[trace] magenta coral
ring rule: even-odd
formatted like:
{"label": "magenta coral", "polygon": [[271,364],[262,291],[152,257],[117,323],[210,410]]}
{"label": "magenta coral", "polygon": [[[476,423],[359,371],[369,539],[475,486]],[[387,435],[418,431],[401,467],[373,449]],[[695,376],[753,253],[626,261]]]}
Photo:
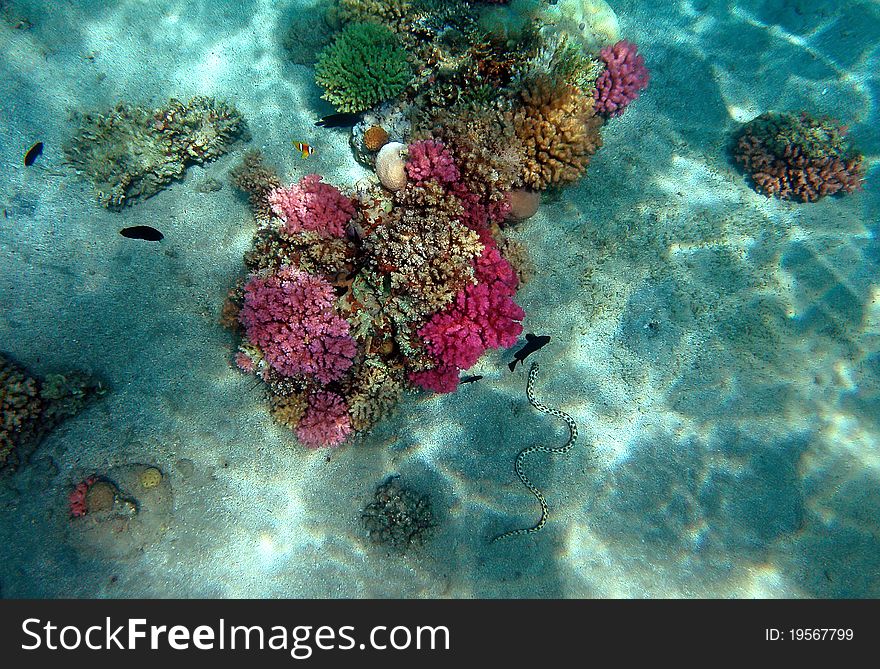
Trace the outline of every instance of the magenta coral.
{"label": "magenta coral", "polygon": [[641,55],[637,55],[637,46],[623,39],[613,45],[604,47],[600,52],[600,58],[606,63],[606,68],[599,76],[596,85],[594,108],[596,112],[611,117],[621,115],[629,104],[639,97],[639,91],[647,87],[649,80],[649,74]]}
{"label": "magenta coral", "polygon": [[470,286],[459,292],[451,306],[436,314],[419,330],[419,335],[426,343],[426,348],[439,364],[464,369],[470,368],[488,348],[513,347],[522,331],[521,321],[524,316],[523,310],[512,300],[517,284],[515,272],[494,247],[486,247],[481,258],[476,262],[475,275],[480,283]]}
{"label": "magenta coral", "polygon": [[300,182],[287,188],[274,188],[268,195],[268,200],[273,212],[285,222],[285,231],[292,234],[303,231],[312,231],[326,237],[344,237],[345,227],[355,213],[354,203],[333,186],[322,182],[322,176],[315,174],[310,174],[303,177]]}
{"label": "magenta coral", "polygon": [[459,171],[451,155],[443,143],[437,140],[428,139],[415,142],[409,145],[408,150],[409,154],[406,165],[407,175],[412,181],[419,182],[435,179],[442,183],[456,183],[460,177]]}
{"label": "magenta coral", "polygon": [[90,488],[98,479],[94,476],[90,476],[76,485],[74,489],[70,494],[68,498],[70,515],[72,517],[83,517],[88,511],[86,499],[87,494]]}
{"label": "magenta coral", "polygon": [[295,431],[298,439],[303,445],[309,448],[332,447],[341,444],[351,432],[351,423],[347,406],[342,397],[335,393],[327,391],[319,391],[308,396],[307,407]]}
{"label": "magenta coral", "polygon": [[340,379],[351,364],[356,351],[356,344],[350,335],[348,322],[335,314],[333,310],[335,295],[332,285],[324,279],[283,265],[276,273],[265,276],[254,276],[245,286],[245,298],[239,317],[246,330],[248,341],[260,348],[265,358],[276,371],[285,376],[303,375],[325,383]]}

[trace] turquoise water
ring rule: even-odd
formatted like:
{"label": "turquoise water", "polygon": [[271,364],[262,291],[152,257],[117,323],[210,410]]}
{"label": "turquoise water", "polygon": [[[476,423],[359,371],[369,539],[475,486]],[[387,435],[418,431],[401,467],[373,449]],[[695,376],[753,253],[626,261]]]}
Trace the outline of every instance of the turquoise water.
{"label": "turquoise water", "polygon": [[[286,185],[313,171],[345,190],[372,173],[354,160],[347,131],[313,126],[333,109],[321,96],[312,65],[293,63],[282,42],[292,22],[307,47],[317,34],[313,2],[0,2],[0,74],[3,78],[0,249],[0,349],[39,376],[78,369],[104,380],[109,392],[47,435],[22,467],[0,474],[0,592],[5,597],[869,597],[880,596],[878,411],[880,404],[877,154],[879,7],[876,2],[749,1],[611,2],[623,37],[637,44],[651,73],[651,84],[620,118],[609,120],[585,177],[543,201],[536,215],[509,233],[529,250],[536,271],[515,297],[525,312],[524,330],[553,337],[512,374],[506,367],[516,349],[488,352],[468,373],[484,377],[449,394],[406,393],[392,414],[356,442],[333,449],[306,450],[270,414],[262,386],[231,364],[238,343],[217,323],[227,292],[239,277],[257,225],[245,199],[227,176],[248,148],[260,148]],[[251,137],[215,161],[193,166],[158,194],[117,212],[97,204],[91,184],[67,165],[62,148],[77,131],[76,114],[125,102],[152,107],[198,95],[227,99],[245,116]],[[742,124],[767,111],[802,111],[838,118],[866,158],[863,190],[810,203],[787,202],[757,194],[729,155],[731,140]],[[431,498],[437,523],[430,541],[401,555],[370,544],[360,517],[378,485],[394,474]],[[536,523],[540,509],[512,468],[518,451],[533,444],[562,447],[569,436],[564,421],[533,409],[526,396],[528,362],[542,365],[534,386],[537,400],[574,418],[580,437],[568,454],[530,456],[525,468],[546,497],[551,515],[540,533],[489,542],[498,533]],[[95,473],[108,478],[142,504],[135,522],[86,525],[70,518],[68,498],[75,485]],[[163,231],[161,243],[125,239],[117,231],[141,224]],[[137,489],[146,465],[164,474],[158,489]],[[21,157],[38,140],[44,153],[27,169]],[[304,160],[290,142],[310,143],[315,153]]]}

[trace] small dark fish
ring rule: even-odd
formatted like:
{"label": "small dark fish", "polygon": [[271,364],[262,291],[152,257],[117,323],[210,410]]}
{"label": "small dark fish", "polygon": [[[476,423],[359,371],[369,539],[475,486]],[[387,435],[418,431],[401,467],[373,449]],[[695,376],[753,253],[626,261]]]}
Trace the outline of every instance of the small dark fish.
{"label": "small dark fish", "polygon": [[465,376],[460,378],[460,384],[464,384],[471,383],[478,381],[485,377],[481,375],[472,375],[470,376]]}
{"label": "small dark fish", "polygon": [[518,362],[522,362],[532,353],[538,350],[547,344],[550,340],[550,336],[537,336],[529,332],[526,336],[527,344],[515,352],[513,361],[508,365],[511,372],[514,371],[515,367]]}
{"label": "small dark fish", "polygon": [[345,127],[351,127],[360,121],[362,115],[359,113],[335,113],[323,117],[319,121],[315,123],[315,126],[328,128]]}
{"label": "small dark fish", "polygon": [[132,239],[139,239],[149,241],[161,241],[165,236],[158,230],[150,226],[138,225],[139,226],[128,227],[119,231],[124,237]]}
{"label": "small dark fish", "polygon": [[44,144],[41,142],[37,142],[27,151],[24,157],[24,165],[29,166],[33,165],[36,160],[42,153]]}

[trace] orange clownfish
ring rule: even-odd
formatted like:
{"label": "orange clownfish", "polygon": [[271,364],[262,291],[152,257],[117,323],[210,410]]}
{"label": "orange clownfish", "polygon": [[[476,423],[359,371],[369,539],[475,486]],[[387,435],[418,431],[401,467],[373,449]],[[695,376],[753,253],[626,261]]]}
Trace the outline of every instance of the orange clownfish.
{"label": "orange clownfish", "polygon": [[292,141],[294,147],[301,152],[301,158],[305,159],[306,158],[312,155],[313,151],[314,151],[313,147],[306,143],[297,141]]}

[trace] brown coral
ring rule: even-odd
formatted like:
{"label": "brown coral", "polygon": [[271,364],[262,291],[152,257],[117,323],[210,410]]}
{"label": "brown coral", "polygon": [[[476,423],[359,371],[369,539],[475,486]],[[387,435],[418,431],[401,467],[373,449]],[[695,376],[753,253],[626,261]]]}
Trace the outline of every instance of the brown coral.
{"label": "brown coral", "polygon": [[379,273],[387,276],[391,294],[403,300],[414,319],[435,312],[453,300],[458,291],[473,282],[473,262],[483,249],[478,234],[459,222],[464,210],[459,200],[433,179],[419,185],[411,184],[399,194],[398,202],[392,211],[378,220],[365,240],[370,251],[373,268]]}
{"label": "brown coral", "polygon": [[4,466],[15,454],[16,449],[21,445],[35,439],[38,432],[40,418],[44,408],[44,403],[40,395],[38,381],[28,375],[25,370],[7,358],[0,356],[0,467]]}
{"label": "brown coral", "polygon": [[367,430],[390,412],[397,403],[403,391],[404,377],[402,368],[393,368],[386,366],[378,356],[373,355],[367,357],[355,374],[350,391],[346,393],[349,412],[353,429],[360,431]]}
{"label": "brown coral", "polygon": [[781,199],[811,202],[835,193],[850,193],[861,188],[865,173],[862,155],[851,148],[845,137],[848,130],[831,119],[819,119],[804,113],[798,115],[774,113],[765,113],[745,125],[738,136],[733,156],[751,178],[757,191],[768,196],[775,196]]}
{"label": "brown coral", "polygon": [[234,186],[248,194],[250,204],[255,216],[259,219],[266,220],[270,218],[272,213],[268,200],[268,192],[283,185],[275,170],[265,164],[262,153],[258,150],[248,150],[244,155],[242,162],[231,170],[229,176]]}
{"label": "brown coral", "polygon": [[370,151],[378,151],[388,142],[389,138],[388,132],[383,127],[376,125],[372,125],[365,131],[363,139],[365,148]]}
{"label": "brown coral", "polygon": [[523,182],[531,188],[544,189],[550,186],[560,186],[577,180],[583,175],[592,156],[602,143],[599,131],[603,120],[595,115],[592,99],[571,84],[556,82],[545,76],[539,76],[526,83],[520,94],[520,104],[511,116],[516,134],[523,146],[525,157],[522,173]]}

